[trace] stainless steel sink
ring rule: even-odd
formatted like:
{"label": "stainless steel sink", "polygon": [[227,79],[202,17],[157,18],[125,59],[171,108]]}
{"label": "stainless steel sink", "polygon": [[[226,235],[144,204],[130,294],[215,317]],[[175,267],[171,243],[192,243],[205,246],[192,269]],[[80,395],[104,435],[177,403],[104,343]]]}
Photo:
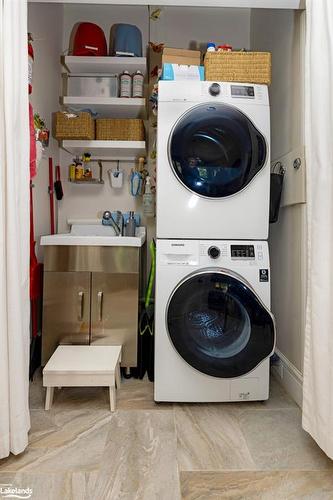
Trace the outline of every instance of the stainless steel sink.
{"label": "stainless steel sink", "polygon": [[142,247],[146,239],[146,228],[142,226],[136,228],[136,234],[134,237],[122,236],[116,236],[112,226],[104,226],[101,224],[72,224],[70,233],[65,233],[53,235],[41,236],[41,246],[60,245],[71,246],[75,245],[80,246],[115,246],[138,247]]}

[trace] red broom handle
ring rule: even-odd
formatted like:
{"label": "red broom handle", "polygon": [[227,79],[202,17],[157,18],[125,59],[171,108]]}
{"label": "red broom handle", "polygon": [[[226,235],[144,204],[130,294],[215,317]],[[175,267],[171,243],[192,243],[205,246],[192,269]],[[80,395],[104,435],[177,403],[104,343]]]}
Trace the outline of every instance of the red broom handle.
{"label": "red broom handle", "polygon": [[54,211],[54,192],[53,171],[53,161],[51,157],[49,157],[49,186],[50,206],[50,219],[51,235],[55,234],[55,230]]}

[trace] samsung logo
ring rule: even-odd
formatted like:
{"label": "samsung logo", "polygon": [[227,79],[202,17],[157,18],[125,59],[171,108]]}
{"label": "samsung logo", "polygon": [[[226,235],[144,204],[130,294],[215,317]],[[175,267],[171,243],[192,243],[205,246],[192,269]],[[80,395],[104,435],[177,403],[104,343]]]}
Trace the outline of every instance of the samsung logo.
{"label": "samsung logo", "polygon": [[179,243],[180,244],[175,243],[170,245],[173,247],[183,247],[186,245]]}

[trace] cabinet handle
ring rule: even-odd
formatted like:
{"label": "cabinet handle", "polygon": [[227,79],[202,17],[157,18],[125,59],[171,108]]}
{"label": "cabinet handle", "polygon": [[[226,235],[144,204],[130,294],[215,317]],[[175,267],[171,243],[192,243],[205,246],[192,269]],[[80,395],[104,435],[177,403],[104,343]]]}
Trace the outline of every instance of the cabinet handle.
{"label": "cabinet handle", "polygon": [[98,315],[99,321],[102,321],[102,317],[103,301],[103,293],[104,292],[100,291],[97,293],[98,309]]}
{"label": "cabinet handle", "polygon": [[78,291],[78,320],[81,321],[82,321],[83,317],[84,307],[84,292],[80,291],[79,293]]}

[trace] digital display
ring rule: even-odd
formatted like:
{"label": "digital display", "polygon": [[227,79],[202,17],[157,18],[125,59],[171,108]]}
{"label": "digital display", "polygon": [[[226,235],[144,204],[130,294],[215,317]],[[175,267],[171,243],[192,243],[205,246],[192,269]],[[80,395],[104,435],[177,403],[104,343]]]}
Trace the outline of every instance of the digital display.
{"label": "digital display", "polygon": [[231,85],[231,95],[234,97],[239,97],[254,98],[255,96],[254,87],[252,86]]}
{"label": "digital display", "polygon": [[231,245],[231,257],[237,259],[254,259],[255,257],[254,245]]}

